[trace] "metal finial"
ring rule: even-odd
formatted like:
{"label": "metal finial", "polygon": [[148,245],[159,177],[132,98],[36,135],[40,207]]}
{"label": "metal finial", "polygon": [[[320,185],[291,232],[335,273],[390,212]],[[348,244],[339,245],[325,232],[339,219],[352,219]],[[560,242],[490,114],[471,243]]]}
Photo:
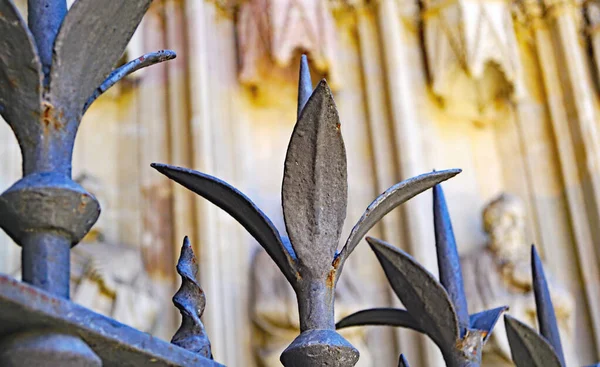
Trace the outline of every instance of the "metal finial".
{"label": "metal finial", "polygon": [[461,267],[455,239],[451,222],[444,194],[441,185],[436,185],[433,189],[433,204],[436,248],[440,282],[446,290],[451,300],[455,307],[462,335],[470,325],[467,302],[464,290]]}
{"label": "metal finial", "polygon": [[299,118],[301,113],[305,106],[313,91],[313,88],[307,56],[303,54],[301,58],[299,77],[298,90],[298,98],[297,117]]}
{"label": "metal finial", "polygon": [[408,362],[403,354],[401,354],[399,360],[399,362],[398,367],[410,367]]}
{"label": "metal finial", "polygon": [[182,324],[173,337],[171,343],[190,351],[212,359],[211,346],[203,325],[200,319],[204,311],[206,303],[205,294],[197,281],[198,265],[189,241],[188,237],[186,236],[183,243],[179,260],[177,266],[177,271],[183,280],[180,288],[173,298],[173,302],[180,311],[182,318]]}
{"label": "metal finial", "polygon": [[533,284],[539,328],[541,335],[552,345],[563,366],[566,365],[556,318],[555,313],[542,264],[536,249],[532,244],[531,253],[531,264],[532,268]]}

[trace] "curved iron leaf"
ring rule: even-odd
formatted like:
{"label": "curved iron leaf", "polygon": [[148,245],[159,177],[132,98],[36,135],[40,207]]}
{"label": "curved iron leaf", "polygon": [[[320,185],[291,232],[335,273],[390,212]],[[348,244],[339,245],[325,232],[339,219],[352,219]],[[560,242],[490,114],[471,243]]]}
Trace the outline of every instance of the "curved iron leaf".
{"label": "curved iron leaf", "polygon": [[536,249],[532,244],[531,251],[531,261],[533,285],[535,298],[537,315],[540,333],[552,346],[562,364],[566,365],[556,317],[552,301],[541,261]]}
{"label": "curved iron leaf", "polygon": [[362,310],[345,317],[336,324],[336,329],[341,329],[349,327],[372,325],[378,325],[400,327],[412,329],[420,332],[424,332],[417,321],[405,310],[393,308],[374,308],[372,309]]}
{"label": "curved iron leaf", "polygon": [[99,85],[88,99],[83,107],[82,113],[84,114],[91,105],[98,97],[109,89],[126,76],[139,70],[150,66],[176,58],[176,53],[171,50],[161,50],[159,51],[145,54],[135,59],[130,61],[116,69],[114,69],[106,79]]}
{"label": "curved iron leaf", "polygon": [[[367,208],[362,216],[353,228],[343,248],[336,259],[339,258],[339,266],[341,267],[347,258],[370,229],[388,213],[395,208],[408,200],[440,183],[453,177],[461,172],[460,168],[451,170],[437,171],[420,175],[403,181],[392,186],[374,200]],[[342,272],[338,271],[338,275]]]}
{"label": "curved iron leaf", "polygon": [[85,103],[110,73],[121,56],[148,8],[152,0],[130,0],[124,1],[102,0],[77,0],[68,12],[56,38],[50,78],[50,87],[51,99],[54,105],[63,108],[62,112],[68,121],[80,119]]}
{"label": "curved iron leaf", "polygon": [[266,215],[248,198],[242,193],[230,185],[216,178],[193,170],[162,164],[152,163],[152,167],[169,178],[208,200],[228,213],[234,218],[256,239],[272,258],[289,281],[294,285],[296,280],[296,274],[293,249],[285,244],[276,228]]}
{"label": "curved iron leaf", "polygon": [[510,308],[506,306],[502,306],[494,309],[484,311],[470,315],[469,321],[470,325],[470,329],[473,329],[483,331],[485,334],[483,341],[485,344],[491,335],[493,329],[502,314]]}
{"label": "curved iron leaf", "polygon": [[316,88],[303,109],[294,129],[287,151],[282,189],[282,203],[286,229],[299,261],[305,271],[313,277],[324,278],[331,269],[331,264],[333,260],[346,214],[347,200],[347,177],[346,154],[340,128],[339,118],[332,94],[326,82],[322,80]]}
{"label": "curved iron leaf", "polygon": [[511,316],[505,314],[504,318],[508,340],[510,345],[512,358],[517,367],[563,367],[552,346],[541,336],[534,330]]}
{"label": "curved iron leaf", "polygon": [[383,241],[367,236],[367,241],[376,255],[381,264],[391,286],[410,314],[430,338],[436,342],[440,348],[453,347],[459,338],[459,328],[457,316],[454,307],[445,290],[432,274],[419,264],[409,255]]}
{"label": "curved iron leaf", "polygon": [[403,354],[401,354],[399,360],[399,362],[398,367],[410,367],[408,362]]}
{"label": "curved iron leaf", "polygon": [[11,0],[0,0],[0,46],[1,50],[0,55],[0,114],[12,128],[21,145],[27,137],[41,136],[41,125],[39,121],[42,109],[42,90],[43,76],[40,58],[32,35],[17,9]]}

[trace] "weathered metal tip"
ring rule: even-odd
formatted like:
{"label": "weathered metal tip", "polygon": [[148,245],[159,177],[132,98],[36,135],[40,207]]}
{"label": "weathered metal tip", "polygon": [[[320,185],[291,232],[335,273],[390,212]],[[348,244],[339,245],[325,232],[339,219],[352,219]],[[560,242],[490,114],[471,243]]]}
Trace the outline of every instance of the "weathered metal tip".
{"label": "weathered metal tip", "polygon": [[456,310],[461,330],[461,337],[470,326],[467,302],[464,289],[461,266],[452,226],[443,190],[440,184],[433,186],[433,204],[435,235],[438,267],[440,283],[444,286]]}
{"label": "weathered metal tip", "polygon": [[398,367],[410,367],[408,362],[404,355],[402,354],[401,353],[399,360],[399,362]]}
{"label": "weathered metal tip", "polygon": [[565,360],[561,341],[556,317],[550,293],[548,287],[544,271],[543,266],[538,253],[534,245],[532,245],[531,252],[531,260],[533,283],[537,314],[540,333],[553,347],[562,364],[565,365]]}
{"label": "weathered metal tip", "polygon": [[301,57],[299,76],[298,93],[298,98],[297,117],[299,118],[301,113],[305,106],[313,91],[313,87],[310,72],[307,56],[303,54]]}
{"label": "weathered metal tip", "polygon": [[177,271],[183,280],[180,288],[173,298],[173,303],[179,310],[182,316],[182,323],[170,342],[204,357],[212,359],[211,346],[203,325],[200,319],[204,311],[206,304],[206,299],[203,291],[197,281],[198,265],[189,240],[187,236],[184,239],[179,260],[177,266]]}
{"label": "weathered metal tip", "polygon": [[470,329],[479,330],[485,332],[483,341],[485,344],[491,335],[492,331],[495,326],[501,315],[509,309],[507,305],[493,309],[484,311],[474,314],[470,315]]}
{"label": "weathered metal tip", "polygon": [[517,367],[566,367],[561,362],[550,344],[533,329],[509,315],[504,315],[504,319],[507,337],[510,345],[512,359]]}
{"label": "weathered metal tip", "polygon": [[84,105],[83,110],[84,113],[98,97],[124,78],[129,75],[141,69],[152,65],[174,59],[177,57],[175,51],[169,50],[160,50],[160,51],[149,53],[141,56],[112,71],[111,73],[97,89],[93,93],[88,99]]}

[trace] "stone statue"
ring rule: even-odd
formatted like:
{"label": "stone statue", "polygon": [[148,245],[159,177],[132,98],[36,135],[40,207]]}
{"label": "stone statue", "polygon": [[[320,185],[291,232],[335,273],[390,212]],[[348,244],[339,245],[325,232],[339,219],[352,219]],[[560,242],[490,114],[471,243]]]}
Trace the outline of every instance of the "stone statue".
{"label": "stone statue", "polygon": [[[524,205],[518,197],[505,193],[489,203],[483,211],[484,230],[489,236],[489,241],[486,247],[477,250],[461,258],[461,262],[469,311],[473,313],[505,305],[511,307],[508,311],[511,315],[537,329],[536,309],[532,287],[531,262],[531,243],[526,240],[526,214]],[[573,325],[574,300],[570,293],[548,277],[550,291],[559,324],[563,345],[568,345]],[[499,321],[488,343],[484,349],[485,366],[512,366],[511,355],[504,323]]]}
{"label": "stone statue", "polygon": [[[277,367],[281,366],[279,359],[282,352],[300,333],[299,317],[296,297],[291,286],[268,255],[263,249],[259,249],[254,258],[252,268],[251,315],[254,330],[252,343],[258,367]],[[347,272],[339,280],[336,289],[335,312],[336,310],[336,321],[366,307],[361,299],[360,291],[351,272]],[[364,328],[348,328],[339,333],[360,351],[360,359],[356,367],[371,367],[372,363],[366,343],[366,336]]]}
{"label": "stone statue", "polygon": [[[71,296],[73,301],[97,312],[111,317],[118,321],[142,331],[151,333],[155,327],[160,304],[157,300],[157,294],[152,282],[146,270],[140,249],[121,244],[107,243],[103,237],[103,229],[99,222],[83,240],[81,244],[75,246],[71,252]],[[78,183],[94,194],[106,211],[101,184],[94,178],[84,174],[76,179]]]}
{"label": "stone statue", "polygon": [[[101,223],[97,223],[79,245],[75,246],[71,252],[71,300],[96,312],[110,317],[122,323],[142,331],[152,333],[157,323],[157,317],[159,313],[159,304],[154,286],[146,271],[140,250],[135,248],[120,244],[107,243],[104,239]],[[74,180],[99,199],[103,209],[106,209],[101,184],[91,176],[84,174]],[[19,268],[18,274],[22,273]]]}

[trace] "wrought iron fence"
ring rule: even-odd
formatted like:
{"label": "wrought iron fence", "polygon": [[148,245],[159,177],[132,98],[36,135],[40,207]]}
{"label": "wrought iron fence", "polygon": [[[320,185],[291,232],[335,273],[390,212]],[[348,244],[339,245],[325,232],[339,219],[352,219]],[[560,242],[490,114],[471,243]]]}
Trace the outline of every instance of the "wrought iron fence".
{"label": "wrought iron fence", "polygon": [[[22,249],[22,283],[0,273],[0,366],[219,366],[213,359],[210,343],[200,318],[205,309],[205,296],[197,280],[198,267],[188,238],[184,239],[177,270],[183,281],[172,301],[182,314],[182,324],[169,344],[69,301],[70,248],[78,243],[92,227],[101,212],[98,201],[70,178],[73,144],[82,115],[98,96],[132,71],[176,57],[174,51],[161,51],[143,56],[119,68],[112,70],[152,0],[77,0],[68,12],[65,0],[29,0],[28,27],[11,0],[0,0],[0,112],[16,135],[23,157],[23,177],[0,196],[0,226]],[[480,366],[482,349],[506,306],[469,315],[457,249],[441,183],[461,172],[457,169],[427,173],[393,185],[370,204],[352,231],[341,251],[337,252],[348,199],[346,157],[338,113],[329,87],[323,79],[313,91],[307,60],[303,55],[300,67],[297,120],[287,151],[283,178],[282,201],[287,237],[282,236],[274,225],[246,195],[219,179],[189,169],[154,163],[154,169],[220,207],[237,220],[264,248],[293,287],[298,300],[301,333],[281,355],[284,366],[354,366],[360,355],[335,329],[364,325],[387,325],[411,328],[427,335],[438,345],[448,366]],[[393,289],[407,309],[380,308],[361,311],[334,323],[334,291],[346,260],[370,229],[392,209],[432,187],[439,281],[406,253],[378,239],[366,237]],[[540,334],[514,318],[504,316],[513,359],[518,366],[565,366],[556,320],[540,259],[532,246],[532,269]],[[408,366],[408,360],[401,354],[398,366]]]}

